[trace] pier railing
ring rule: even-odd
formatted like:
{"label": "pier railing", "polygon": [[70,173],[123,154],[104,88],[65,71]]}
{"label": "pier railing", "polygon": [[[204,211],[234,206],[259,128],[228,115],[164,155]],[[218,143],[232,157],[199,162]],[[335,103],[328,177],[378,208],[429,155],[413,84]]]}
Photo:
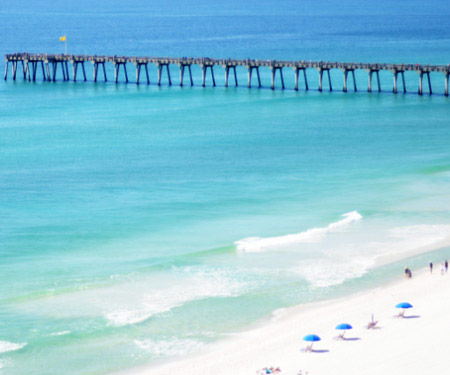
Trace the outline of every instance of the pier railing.
{"label": "pier railing", "polygon": [[[275,83],[277,72],[280,78],[281,88],[285,88],[283,69],[290,68],[295,71],[295,90],[299,89],[300,72],[302,72],[305,90],[309,89],[306,71],[310,69],[317,70],[319,81],[318,90],[323,91],[323,76],[326,72],[328,79],[328,89],[333,91],[330,70],[340,70],[343,74],[343,91],[347,93],[349,72],[352,76],[353,90],[357,92],[357,84],[354,71],[363,70],[368,73],[368,91],[372,92],[372,78],[375,73],[377,80],[377,90],[381,91],[379,71],[390,71],[393,76],[393,92],[398,93],[398,76],[402,77],[402,91],[406,92],[405,78],[404,73],[410,71],[418,73],[419,80],[418,93],[423,95],[423,77],[428,80],[428,93],[432,94],[430,73],[442,73],[445,78],[445,96],[449,95],[449,85],[450,65],[399,64],[315,61],[300,60],[296,61],[245,59],[222,59],[187,57],[176,58],[172,57],[117,56],[78,55],[56,54],[16,53],[5,55],[6,66],[4,79],[7,80],[9,65],[12,64],[12,79],[16,81],[19,65],[22,69],[23,79],[36,82],[39,67],[42,71],[41,77],[44,81],[55,82],[57,78],[57,69],[61,68],[63,81],[77,81],[79,68],[83,76],[83,80],[87,81],[85,63],[89,62],[93,64],[93,80],[97,83],[99,76],[99,69],[102,69],[104,82],[108,80],[105,64],[112,64],[114,68],[114,81],[118,84],[121,67],[126,82],[129,83],[127,64],[133,64],[136,68],[136,84],[140,84],[141,70],[145,70],[146,83],[150,84],[148,65],[153,63],[157,68],[157,84],[161,86],[161,77],[165,68],[169,85],[173,85],[169,66],[178,65],[180,76],[179,85],[184,86],[184,75],[186,68],[189,74],[190,85],[194,85],[191,66],[200,66],[202,73],[202,86],[205,86],[206,76],[209,72],[214,87],[215,83],[214,67],[218,66],[224,69],[225,75],[225,86],[228,87],[230,71],[234,74],[234,84],[238,87],[237,67],[244,67],[248,72],[247,86],[252,88],[252,76],[256,73],[258,83],[257,87],[261,87],[260,68],[268,68],[271,72],[271,88],[275,90]],[[72,69],[72,79],[70,76],[69,63]]]}

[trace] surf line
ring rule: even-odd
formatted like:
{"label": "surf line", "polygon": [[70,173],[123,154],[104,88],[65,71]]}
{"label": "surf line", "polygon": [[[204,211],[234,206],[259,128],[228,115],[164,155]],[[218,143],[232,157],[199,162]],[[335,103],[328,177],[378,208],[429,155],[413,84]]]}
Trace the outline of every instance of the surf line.
{"label": "surf line", "polygon": [[316,228],[312,228],[306,231],[294,234],[290,234],[282,236],[262,238],[260,237],[250,237],[235,242],[237,250],[241,252],[254,253],[259,252],[270,251],[280,247],[300,243],[311,243],[318,242],[329,233],[335,232],[341,230],[347,226],[362,219],[364,217],[356,211],[352,211],[342,215],[343,219],[336,222],[332,223],[325,227]]}

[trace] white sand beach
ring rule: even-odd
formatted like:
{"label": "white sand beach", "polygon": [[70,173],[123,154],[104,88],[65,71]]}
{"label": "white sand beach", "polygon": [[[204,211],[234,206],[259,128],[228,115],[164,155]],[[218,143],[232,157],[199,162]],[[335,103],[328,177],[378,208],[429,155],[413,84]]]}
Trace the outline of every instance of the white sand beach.
{"label": "white sand beach", "polygon": [[[155,367],[143,368],[126,372],[130,375],[166,375],[170,374],[203,375],[242,375],[255,374],[258,369],[272,366],[281,368],[281,374],[297,375],[300,370],[311,375],[392,374],[448,374],[447,354],[450,342],[450,274],[441,276],[439,268],[432,275],[426,268],[418,271],[413,270],[413,279],[405,279],[400,272],[398,281],[372,290],[343,298],[289,309],[261,327],[213,345],[201,354]],[[310,333],[318,334],[323,340],[314,343],[312,354],[301,351],[307,345],[301,338]],[[354,327],[345,333],[346,340],[337,340],[336,325],[345,322]],[[405,301],[410,302],[414,307],[406,311],[404,319],[394,317],[399,311],[394,305]],[[376,329],[366,329],[372,313],[379,322]]]}

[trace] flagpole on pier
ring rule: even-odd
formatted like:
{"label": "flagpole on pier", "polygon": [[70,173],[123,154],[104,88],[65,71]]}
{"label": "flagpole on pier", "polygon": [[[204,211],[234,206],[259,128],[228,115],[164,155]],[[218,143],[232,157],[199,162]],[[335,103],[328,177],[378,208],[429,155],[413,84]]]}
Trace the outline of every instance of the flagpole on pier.
{"label": "flagpole on pier", "polygon": [[65,55],[67,55],[67,37],[65,34],[63,37],[62,35],[59,39],[59,40],[64,42],[65,44]]}

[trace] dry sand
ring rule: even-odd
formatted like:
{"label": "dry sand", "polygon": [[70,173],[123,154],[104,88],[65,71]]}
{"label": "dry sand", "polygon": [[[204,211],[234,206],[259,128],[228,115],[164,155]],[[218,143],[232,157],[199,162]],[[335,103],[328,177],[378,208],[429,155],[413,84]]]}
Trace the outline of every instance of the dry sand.
{"label": "dry sand", "polygon": [[[427,269],[414,272],[412,280],[400,276],[397,282],[344,298],[296,307],[285,311],[263,326],[211,346],[204,353],[155,367],[149,367],[127,371],[127,375],[167,375],[171,374],[196,375],[244,375],[255,374],[258,369],[271,366],[280,367],[283,375],[296,375],[300,370],[311,375],[413,374],[450,374],[450,366],[447,355],[450,349],[450,274],[442,276],[437,269],[431,276]],[[306,353],[300,350],[306,346],[302,338],[311,333],[319,335],[323,340],[314,344],[312,353]],[[337,340],[336,325],[345,322],[354,327],[345,333],[347,340]],[[413,305],[412,309],[407,310],[403,319],[394,317],[399,311],[394,305],[406,301]],[[376,329],[366,329],[372,313],[379,322]]]}

